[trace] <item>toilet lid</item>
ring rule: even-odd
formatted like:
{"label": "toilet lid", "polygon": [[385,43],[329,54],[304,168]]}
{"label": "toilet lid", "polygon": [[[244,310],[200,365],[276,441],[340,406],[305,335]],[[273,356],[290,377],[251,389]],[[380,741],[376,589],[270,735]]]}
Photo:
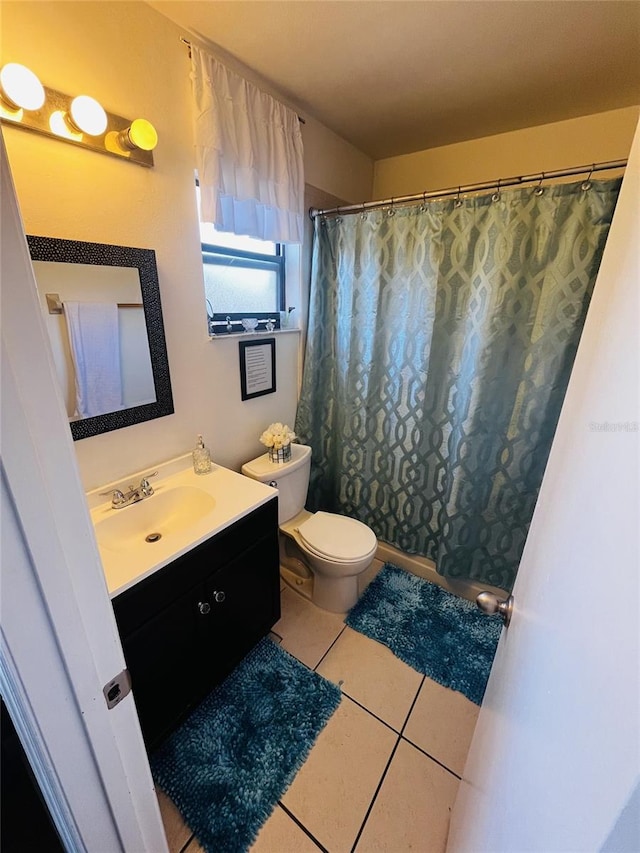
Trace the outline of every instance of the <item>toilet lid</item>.
{"label": "toilet lid", "polygon": [[329,559],[343,562],[356,561],[361,559],[374,549],[377,543],[375,535],[369,527],[358,520],[326,512],[317,512],[299,526],[298,532],[303,543],[312,551],[322,557]]}

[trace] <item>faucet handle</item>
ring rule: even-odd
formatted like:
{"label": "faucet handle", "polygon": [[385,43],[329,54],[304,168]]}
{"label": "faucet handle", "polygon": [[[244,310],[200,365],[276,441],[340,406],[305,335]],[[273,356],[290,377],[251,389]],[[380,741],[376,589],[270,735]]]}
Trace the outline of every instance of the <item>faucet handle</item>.
{"label": "faucet handle", "polygon": [[155,471],[145,475],[141,480],[140,485],[140,489],[145,496],[149,496],[153,495],[154,491],[151,485],[149,484],[148,479],[157,475],[159,471]]}
{"label": "faucet handle", "polygon": [[104,493],[100,493],[101,496],[111,497],[112,502],[112,506],[116,507],[120,505],[126,501],[125,497],[123,492],[119,489],[115,489]]}

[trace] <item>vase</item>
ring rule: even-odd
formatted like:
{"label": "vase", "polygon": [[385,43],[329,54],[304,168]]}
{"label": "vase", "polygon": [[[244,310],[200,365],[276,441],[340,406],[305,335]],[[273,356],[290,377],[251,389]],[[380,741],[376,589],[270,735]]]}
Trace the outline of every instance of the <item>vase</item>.
{"label": "vase", "polygon": [[274,463],[284,463],[291,460],[291,445],[290,443],[278,449],[274,447],[268,448],[269,460]]}

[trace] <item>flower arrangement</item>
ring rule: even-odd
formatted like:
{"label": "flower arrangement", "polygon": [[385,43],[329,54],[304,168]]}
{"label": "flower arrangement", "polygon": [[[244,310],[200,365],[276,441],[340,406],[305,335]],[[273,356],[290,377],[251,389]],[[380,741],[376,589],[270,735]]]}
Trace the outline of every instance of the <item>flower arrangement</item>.
{"label": "flower arrangement", "polygon": [[277,422],[270,425],[262,434],[259,439],[268,449],[269,457],[272,462],[283,462],[288,461],[291,457],[291,442],[295,437],[295,435],[288,425]]}

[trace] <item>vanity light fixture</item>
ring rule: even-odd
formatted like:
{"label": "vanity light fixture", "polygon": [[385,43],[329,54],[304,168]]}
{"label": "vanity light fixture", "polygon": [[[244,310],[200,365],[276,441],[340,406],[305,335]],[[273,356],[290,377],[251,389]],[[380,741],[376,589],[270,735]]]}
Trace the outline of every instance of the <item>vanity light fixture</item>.
{"label": "vanity light fixture", "polygon": [[26,67],[15,63],[8,63],[0,69],[0,119],[7,124],[33,131],[149,167],[154,165],[152,150],[156,147],[158,139],[157,132],[151,123],[145,119],[138,118],[133,121],[104,110],[97,100],[87,95],[70,96],[42,85],[36,75]]}

